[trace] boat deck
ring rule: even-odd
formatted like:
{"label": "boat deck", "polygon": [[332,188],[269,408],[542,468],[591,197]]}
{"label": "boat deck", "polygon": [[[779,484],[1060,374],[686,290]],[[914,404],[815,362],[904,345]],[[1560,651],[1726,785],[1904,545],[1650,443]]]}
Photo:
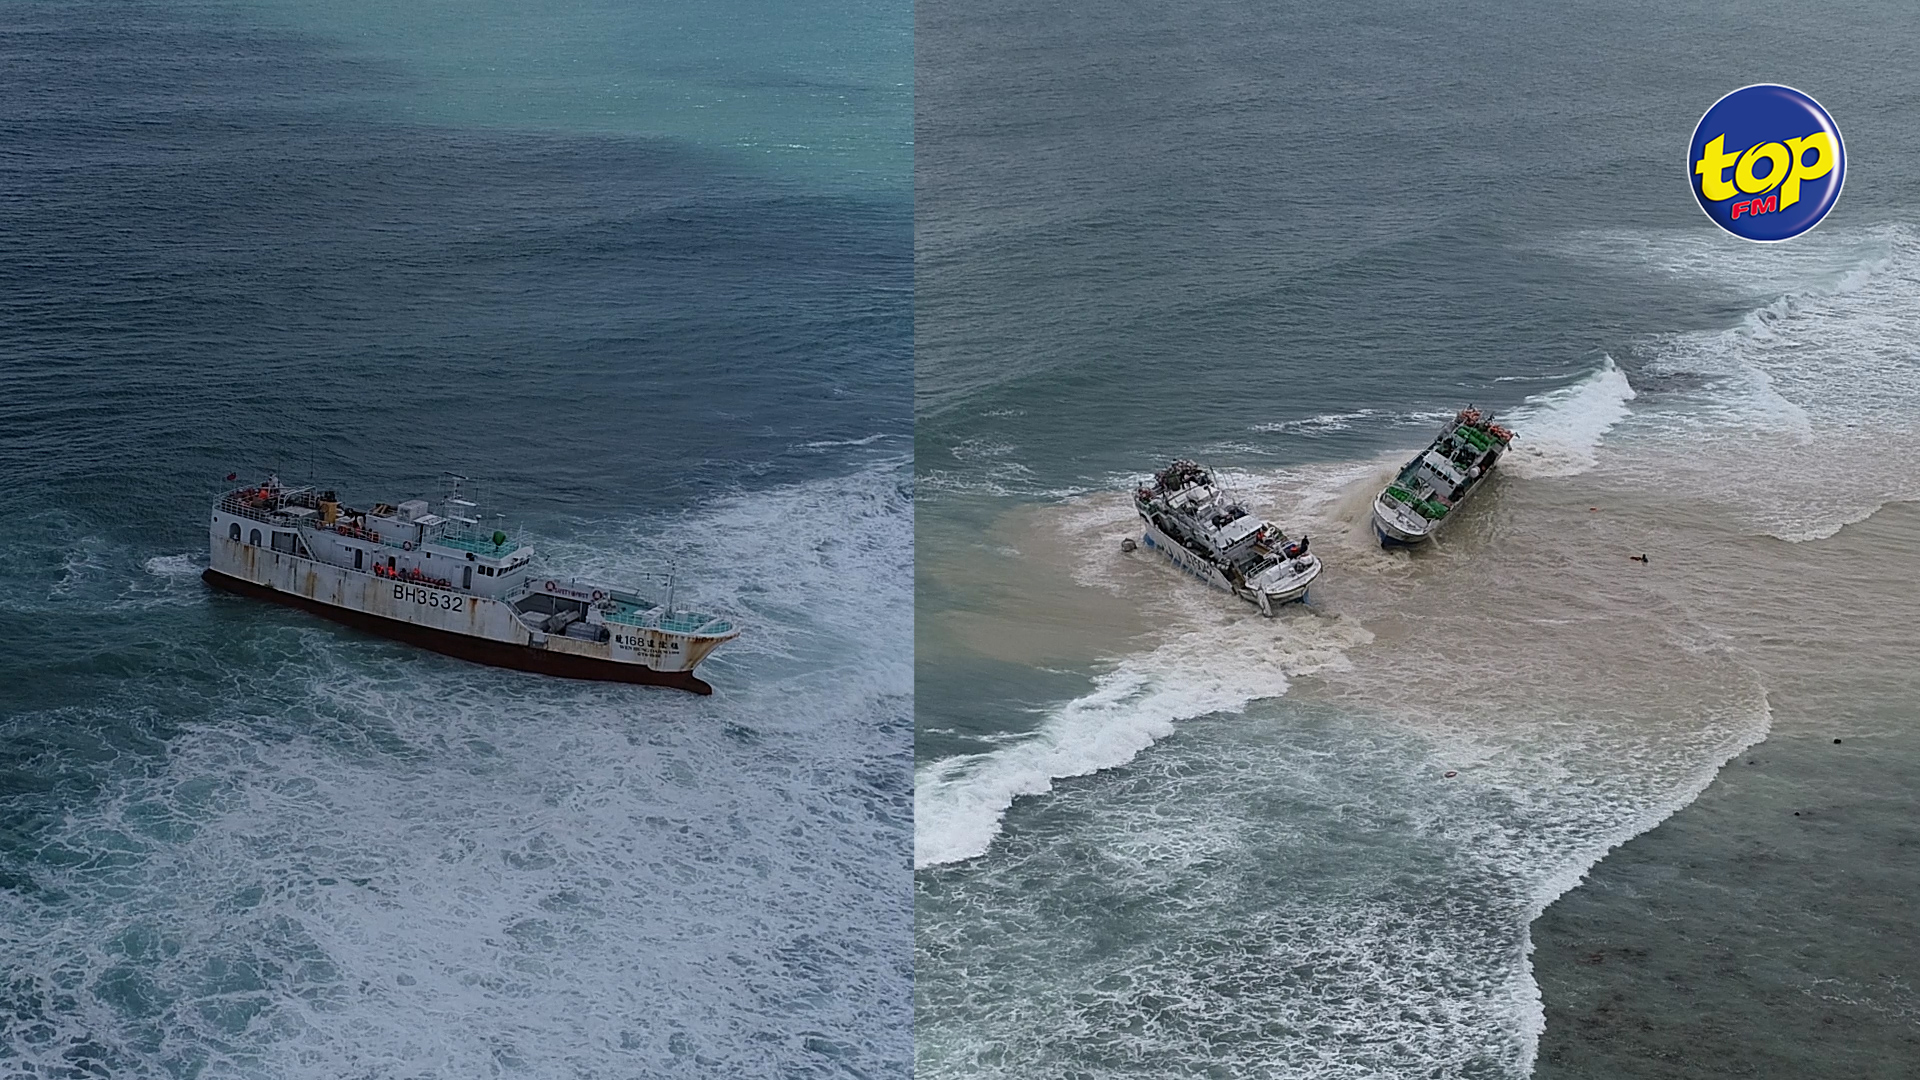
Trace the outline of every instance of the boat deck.
{"label": "boat deck", "polygon": [[683,611],[662,615],[660,606],[616,595],[613,599],[614,610],[604,615],[605,621],[609,623],[687,634],[706,634],[717,635],[730,633],[733,629],[731,623],[710,615]]}
{"label": "boat deck", "polygon": [[517,550],[521,545],[515,540],[510,538],[500,545],[495,545],[489,537],[467,536],[442,534],[433,536],[428,543],[472,552],[476,554],[494,556],[502,556]]}

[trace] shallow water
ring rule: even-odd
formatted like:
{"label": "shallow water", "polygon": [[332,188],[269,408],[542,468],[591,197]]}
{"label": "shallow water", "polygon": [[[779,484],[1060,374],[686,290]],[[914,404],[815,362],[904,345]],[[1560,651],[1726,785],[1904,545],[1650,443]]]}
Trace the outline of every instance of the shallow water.
{"label": "shallow water", "polygon": [[1908,502],[1891,506],[1797,551],[1816,574],[1787,619],[1818,626],[1817,636],[1753,627],[1754,652],[1766,670],[1773,725],[1769,738],[1733,759],[1699,800],[1610,855],[1534,924],[1535,967],[1548,1008],[1537,1073],[1542,1077],[1796,1075],[1905,1076],[1920,1011],[1912,976],[1920,962],[1906,928],[1915,918],[1913,867],[1905,855],[1914,845],[1915,704],[1920,693],[1910,655],[1911,603],[1890,602],[1871,567],[1912,563],[1911,538],[1920,507]]}
{"label": "shallow water", "polygon": [[[1683,199],[1667,150],[1755,55],[1797,58],[1830,108],[1848,100],[1850,143],[1888,163],[1914,160],[1878,78],[1839,81],[1841,52],[1885,48],[1843,30],[1792,45],[1763,19],[1736,58],[1699,59],[1688,15],[1593,15],[1571,50],[1565,17],[1425,16],[1418,34],[1371,14],[1132,5],[1096,26],[1007,9],[1020,44],[985,51],[1004,26],[951,13],[924,21],[924,37],[968,45],[971,67],[922,73],[918,212],[916,1054],[923,1075],[1520,1076],[1532,1071],[1553,1012],[1532,976],[1529,925],[1614,846],[1659,824],[1774,728],[1784,649],[1825,664],[1836,693],[1867,683],[1906,646],[1897,566],[1822,561],[1820,546],[1914,498],[1916,356],[1906,327],[1920,306],[1920,230],[1888,187],[1850,185],[1842,211],[1799,243],[1761,248],[1718,236]],[[1134,529],[1126,492],[1171,456],[1199,456],[1326,560],[1309,604],[1271,621],[1117,546]],[[1365,527],[1370,496],[1450,410],[1472,400],[1521,431],[1514,453],[1430,552],[1380,552]],[[1832,633],[1807,611],[1862,614],[1865,638]],[[1018,87],[1019,114],[988,83]],[[1897,1041],[1858,1050],[1888,1060]]]}

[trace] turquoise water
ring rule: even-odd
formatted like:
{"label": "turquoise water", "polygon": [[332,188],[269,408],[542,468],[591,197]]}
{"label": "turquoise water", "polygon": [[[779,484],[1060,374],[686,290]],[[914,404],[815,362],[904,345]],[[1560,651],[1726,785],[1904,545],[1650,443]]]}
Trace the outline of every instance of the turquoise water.
{"label": "turquoise water", "polygon": [[313,35],[333,56],[386,76],[380,105],[412,121],[463,127],[495,127],[566,134],[669,139],[709,151],[722,166],[823,188],[902,193],[910,182],[912,163],[913,26],[911,5],[883,0],[816,0],[808,3],[581,0],[534,4],[500,0],[445,0],[400,4],[345,0],[316,3],[251,0],[235,7],[236,14]]}

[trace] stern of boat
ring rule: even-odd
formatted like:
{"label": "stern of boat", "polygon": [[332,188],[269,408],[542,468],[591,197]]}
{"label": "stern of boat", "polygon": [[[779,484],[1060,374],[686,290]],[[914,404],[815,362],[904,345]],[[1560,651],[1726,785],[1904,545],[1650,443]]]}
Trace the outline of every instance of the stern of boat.
{"label": "stern of boat", "polygon": [[1434,523],[1394,500],[1389,499],[1384,493],[1377,497],[1372,512],[1373,529],[1383,546],[1409,546],[1421,544],[1430,538]]}
{"label": "stern of boat", "polygon": [[1282,563],[1245,586],[1243,595],[1261,608],[1263,614],[1272,617],[1279,606],[1289,603],[1304,601],[1313,582],[1319,575],[1323,567],[1318,557],[1309,554]]}

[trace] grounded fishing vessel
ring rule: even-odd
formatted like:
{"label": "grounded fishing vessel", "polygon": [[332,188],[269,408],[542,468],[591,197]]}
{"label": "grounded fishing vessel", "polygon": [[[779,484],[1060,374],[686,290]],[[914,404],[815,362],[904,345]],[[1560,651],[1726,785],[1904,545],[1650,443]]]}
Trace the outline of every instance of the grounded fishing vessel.
{"label": "grounded fishing vessel", "polygon": [[203,578],[214,587],[293,606],[349,625],[480,663],[564,677],[665,685],[707,695],[713,688],[692,671],[715,647],[739,634],[729,621],[673,608],[671,576],[659,578],[662,596],[534,573],[531,549],[498,530],[484,530],[475,519],[476,504],[462,495],[462,477],[450,477],[440,514],[418,499],[357,510],[341,504],[334,491],[285,487],[273,476],[263,484],[228,491],[214,503],[210,531],[210,565]]}
{"label": "grounded fishing vessel", "polygon": [[1258,605],[1263,613],[1271,616],[1276,605],[1303,598],[1322,568],[1318,558],[1307,553],[1307,537],[1292,542],[1280,528],[1255,516],[1216,485],[1211,472],[1193,462],[1180,459],[1154,476],[1153,483],[1136,489],[1135,504],[1144,525],[1143,543],[1169,558],[1176,566],[1210,584]]}
{"label": "grounded fishing vessel", "polygon": [[1431,537],[1465,498],[1479,486],[1513,439],[1513,434],[1469,406],[1448,422],[1429,447],[1407,464],[1392,483],[1376,498],[1372,513],[1374,528],[1383,545],[1422,543]]}

